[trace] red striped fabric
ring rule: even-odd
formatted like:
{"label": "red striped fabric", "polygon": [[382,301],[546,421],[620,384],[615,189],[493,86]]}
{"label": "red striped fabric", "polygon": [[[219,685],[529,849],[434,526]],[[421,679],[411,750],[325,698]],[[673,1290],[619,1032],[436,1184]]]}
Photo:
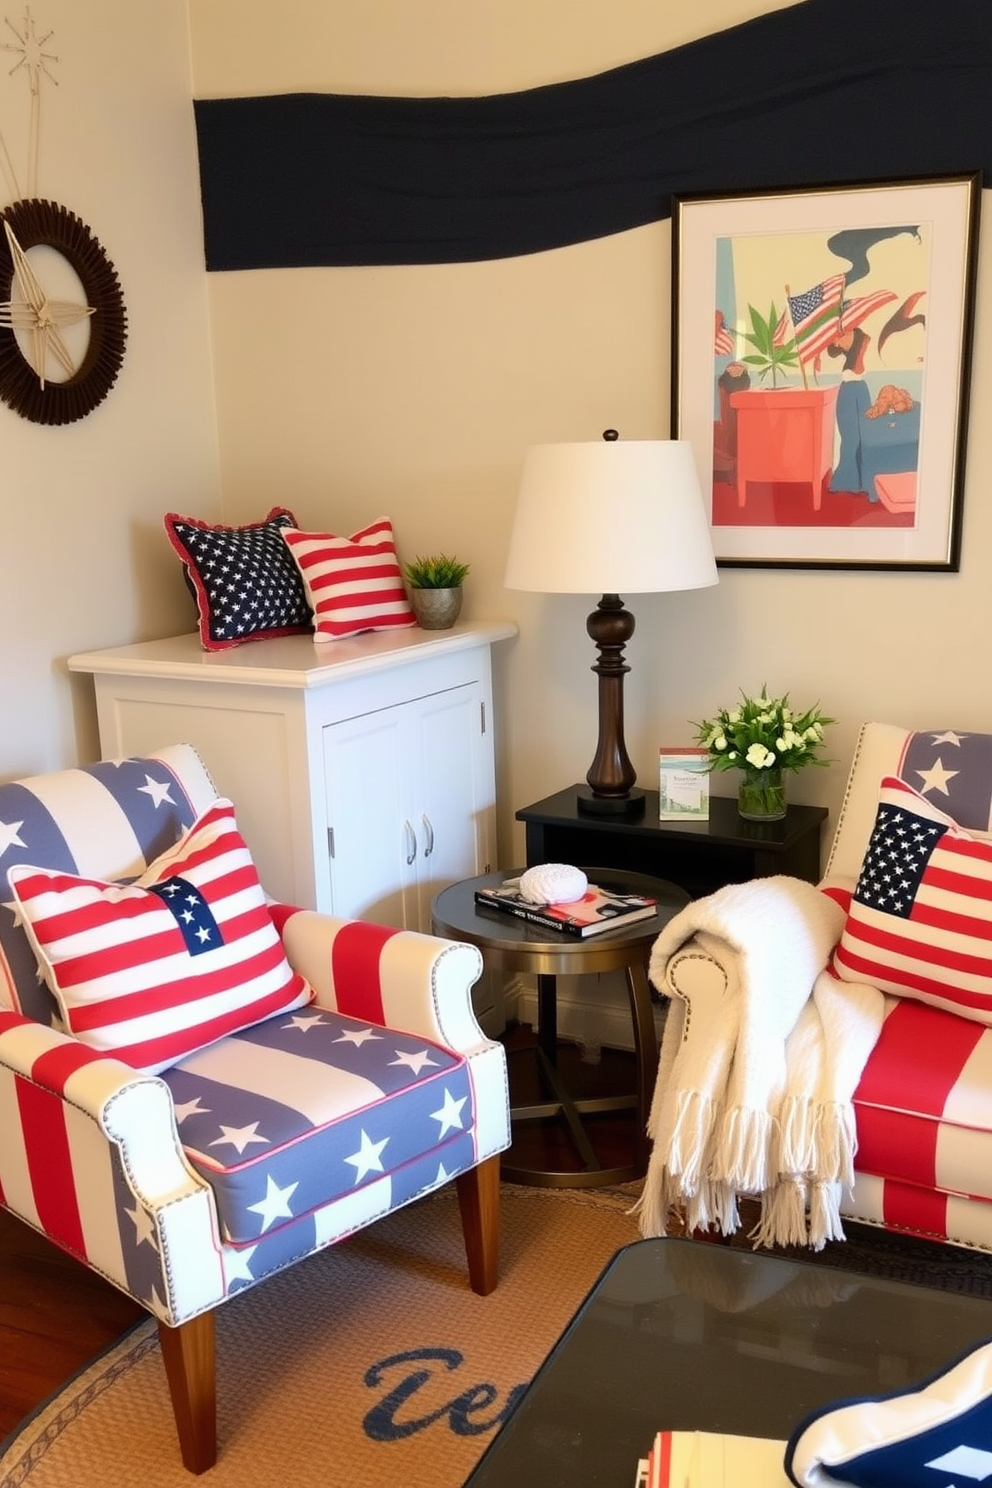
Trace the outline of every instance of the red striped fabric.
{"label": "red striped fabric", "polygon": [[20,1122],[32,1191],[40,1225],[47,1236],[77,1256],[86,1257],[85,1239],[76,1196],[75,1178],[65,1122],[66,1108],[58,1095],[18,1076],[15,1081]]}
{"label": "red striped fabric", "polygon": [[947,1238],[947,1194],[900,1183],[885,1183],[883,1209],[883,1220],[887,1227],[942,1239]]}
{"label": "red striped fabric", "polygon": [[314,616],[316,641],[340,639],[367,631],[408,627],[417,623],[405,590],[389,519],[383,518],[347,538],[330,533],[307,533],[294,528],[282,529],[282,536],[301,573]]}
{"label": "red striped fabric", "polygon": [[670,1481],[672,1450],[672,1433],[668,1431],[659,1432],[656,1439],[655,1450],[650,1460],[650,1469],[649,1488],[668,1488]]}
{"label": "red striped fabric", "polygon": [[928,1121],[905,1111],[874,1107],[855,1103],[858,1143],[856,1165],[858,1171],[885,1179],[895,1179],[925,1188],[937,1188],[937,1146],[940,1127],[938,1121]]}
{"label": "red striped fabric", "polygon": [[90,1047],[114,1053],[135,1067],[154,1072],[226,1034],[311,1001],[311,988],[289,966],[246,845],[238,831],[230,801],[216,800],[194,825],[133,884],[110,884],[68,873],[19,865],[10,870],[10,883],[20,917],[70,1032]]}
{"label": "red striped fabric", "polygon": [[992,1024],[992,843],[976,840],[904,782],[890,776],[882,780],[876,821],[842,935],[831,962],[834,972],[843,979],[868,982],[894,995],[912,997],[985,1024]]}
{"label": "red striped fabric", "polygon": [[366,922],[355,921],[344,926],[335,937],[332,946],[332,972],[338,1011],[374,1023],[385,1024],[387,1020],[384,1010],[380,965],[383,946],[399,932],[395,929]]}
{"label": "red striped fabric", "polygon": [[[883,1024],[882,1030],[863,1072],[854,1097],[856,1103],[911,1111],[936,1119],[943,1117],[947,1101],[983,1033],[981,1025],[912,1001],[904,1001],[893,1007]],[[920,1059],[920,1049],[928,1051],[926,1061]]]}
{"label": "red striped fabric", "polygon": [[32,1065],[32,1080],[60,1097],[64,1095],[67,1082],[78,1070],[95,1061],[114,1057],[110,1052],[96,1051],[79,1042],[62,1043],[39,1056]]}

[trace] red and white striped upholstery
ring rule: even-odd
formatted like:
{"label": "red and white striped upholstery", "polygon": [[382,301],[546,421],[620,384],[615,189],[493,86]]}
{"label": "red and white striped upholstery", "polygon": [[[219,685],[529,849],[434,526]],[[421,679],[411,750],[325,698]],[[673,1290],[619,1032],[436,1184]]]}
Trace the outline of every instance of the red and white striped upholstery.
{"label": "red and white striped upholstery", "polygon": [[[843,1216],[934,1239],[992,1250],[992,1028],[957,1013],[904,996],[886,996],[883,1029],[868,1060],[854,1096],[857,1137],[854,1187],[840,1202]],[[992,734],[938,729],[919,732],[872,722],[861,729],[821,887],[847,909],[855,889],[875,823],[883,780],[888,776],[901,780],[979,841],[992,841]],[[698,940],[691,954],[677,958],[678,993],[690,1001],[698,980],[713,973],[713,960]]]}
{"label": "red and white striped upholstery", "polygon": [[[17,863],[105,879],[136,879],[217,797],[196,752],[180,744],[143,759],[111,762],[0,785],[0,1203],[142,1303],[169,1330],[195,1320],[233,1294],[454,1178],[458,1179],[464,1212],[492,1210],[492,1202],[460,1186],[510,1142],[505,1052],[478,1028],[469,993],[481,970],[480,952],[470,945],[273,904],[270,908],[290,965],[315,990],[314,1002],[208,1046],[161,1075],[141,1073],[110,1052],[87,1047],[64,1030],[13,908],[6,873]],[[491,1244],[473,1249],[465,1219],[473,1286],[484,1269],[495,1282]],[[184,1461],[198,1471],[210,1465],[212,1447],[182,1443]],[[204,1110],[218,1096],[215,1134]]]}
{"label": "red and white striped upholstery", "polygon": [[[938,1239],[992,1249],[992,1028],[904,997],[887,997],[884,1028],[866,1067],[855,1096],[858,1142],[855,1189],[841,1207],[846,1216]],[[992,841],[992,734],[939,729],[915,732],[871,722],[861,730],[822,886],[843,902],[852,894],[875,818],[881,779],[890,774],[904,780],[976,838]]]}

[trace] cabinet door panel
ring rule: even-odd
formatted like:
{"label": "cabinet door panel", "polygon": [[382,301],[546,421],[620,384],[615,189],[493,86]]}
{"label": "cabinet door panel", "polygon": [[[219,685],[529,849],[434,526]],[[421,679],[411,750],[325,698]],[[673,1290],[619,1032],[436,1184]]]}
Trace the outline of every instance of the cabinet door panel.
{"label": "cabinet door panel", "polygon": [[331,725],[322,731],[329,828],[333,834],[333,855],[330,862],[333,912],[337,916],[365,918],[402,928],[412,924],[416,917],[416,855],[420,851],[416,824],[410,820],[408,759],[404,741],[404,706],[386,709]]}
{"label": "cabinet door panel", "polygon": [[469,685],[423,698],[410,707],[415,710],[412,757],[417,763],[416,808],[421,845],[418,863],[420,929],[429,929],[431,900],[438,891],[454,882],[484,872],[488,853],[488,828],[490,797],[485,767],[480,688]]}

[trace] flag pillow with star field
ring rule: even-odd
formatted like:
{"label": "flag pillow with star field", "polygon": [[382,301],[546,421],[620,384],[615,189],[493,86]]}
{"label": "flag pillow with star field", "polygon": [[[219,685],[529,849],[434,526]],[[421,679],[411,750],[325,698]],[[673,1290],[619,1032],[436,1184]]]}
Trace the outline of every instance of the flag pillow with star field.
{"label": "flag pillow with star field", "polygon": [[992,1026],[992,843],[973,836],[902,780],[888,775],[881,783],[875,823],[840,940],[834,952],[830,969],[843,980],[869,983],[890,994],[912,998]]}
{"label": "flag pillow with star field", "polygon": [[197,603],[199,640],[205,650],[225,649],[251,641],[312,630],[311,611],[302,577],[280,536],[282,528],[298,525],[290,510],[274,506],[262,521],[239,527],[212,525],[170,511],[163,519],[170,542],[182,560],[187,583]]}
{"label": "flag pillow with star field", "polygon": [[136,1068],[152,1073],[229,1034],[312,1001],[310,984],[290,967],[249,852],[237,827],[231,801],[216,800],[177,841],[131,883],[113,883],[20,864],[8,873],[16,914],[27,935],[68,1030],[84,1044],[115,1055]]}

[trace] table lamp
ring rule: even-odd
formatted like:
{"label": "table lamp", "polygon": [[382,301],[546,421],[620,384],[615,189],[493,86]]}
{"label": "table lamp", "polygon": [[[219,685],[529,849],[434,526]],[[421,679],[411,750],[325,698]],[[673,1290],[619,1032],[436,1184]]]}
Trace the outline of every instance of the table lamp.
{"label": "table lamp", "polygon": [[644,791],[635,789],[636,774],[625,748],[623,721],[624,648],[634,632],[635,618],[625,607],[620,594],[675,591],[709,586],[718,582],[708,522],[690,445],[685,441],[622,441],[614,430],[605,431],[602,441],[537,445],[528,450],[523,469],[505,576],[508,589],[553,593],[603,594],[587,621],[587,630],[599,653],[592,670],[598,674],[599,735],[595,756],[578,795],[578,810],[590,814],[637,815],[644,811]]}

